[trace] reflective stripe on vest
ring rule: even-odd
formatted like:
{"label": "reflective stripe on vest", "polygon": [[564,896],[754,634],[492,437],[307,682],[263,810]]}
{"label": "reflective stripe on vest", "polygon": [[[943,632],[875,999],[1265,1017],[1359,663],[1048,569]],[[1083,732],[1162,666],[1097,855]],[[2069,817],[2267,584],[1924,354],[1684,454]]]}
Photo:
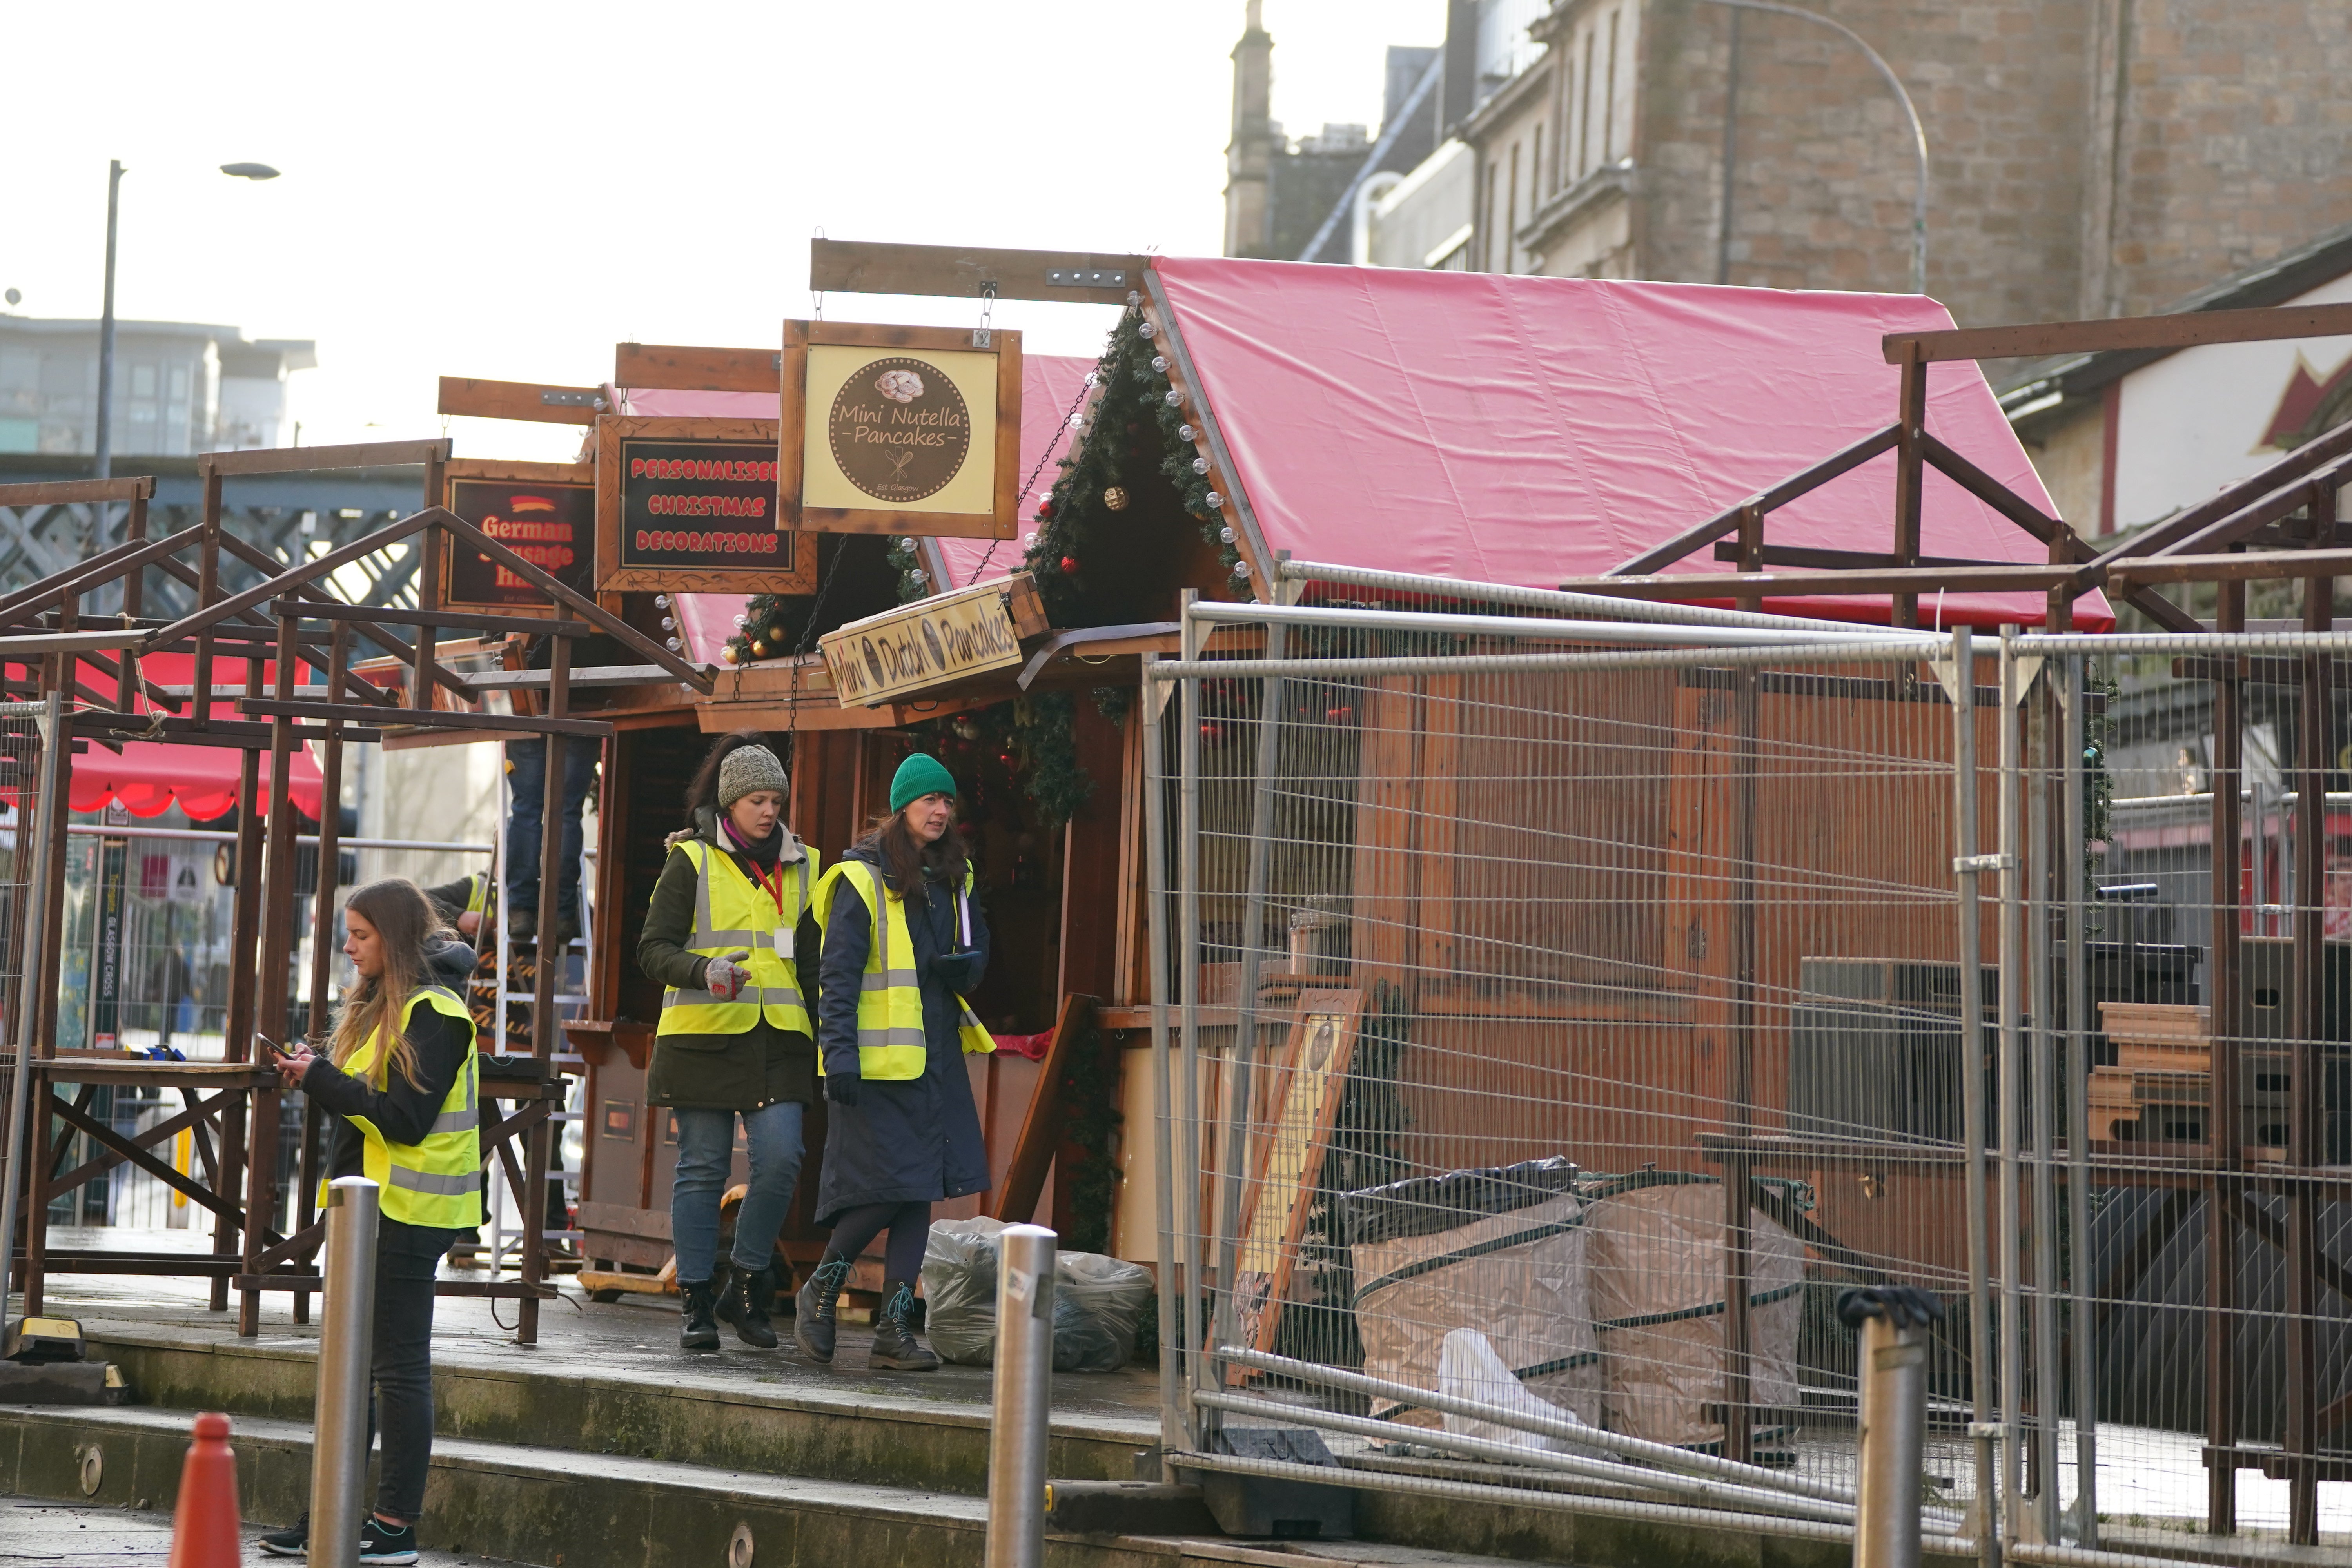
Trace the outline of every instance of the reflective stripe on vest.
{"label": "reflective stripe on vest", "polygon": [[[877,1080],[905,1080],[921,1078],[927,1056],[921,998],[902,900],[881,897],[877,873],[866,862],[844,860],[827,873],[819,884],[815,909],[821,932],[829,931],[832,902],[843,880],[854,887],[867,910],[874,931],[857,999],[860,1076]],[[960,1037],[966,1055],[994,1051],[994,1041],[960,996]],[[972,877],[968,867],[960,901],[961,933],[968,942],[971,929],[968,899]]]}
{"label": "reflective stripe on vest", "polygon": [[491,883],[488,875],[482,873],[473,873],[469,878],[470,889],[465,911],[479,915],[486,912]]}
{"label": "reflective stripe on vest", "polygon": [[[478,1137],[478,1061],[471,1016],[454,993],[436,985],[414,991],[404,1007],[399,1027],[404,1035],[416,1009],[423,1005],[464,1025],[468,1036],[461,1068],[425,1139],[416,1145],[391,1144],[368,1118],[350,1118],[363,1135],[363,1173],[379,1184],[383,1214],[405,1224],[437,1228],[470,1229],[483,1223],[480,1192],[482,1159]],[[383,1033],[353,1053],[344,1069],[351,1077],[372,1082],[390,1073],[382,1051]]]}
{"label": "reflective stripe on vest", "polygon": [[[778,946],[777,907],[769,893],[747,878],[731,857],[699,840],[688,840],[674,847],[693,863],[698,873],[694,926],[683,947],[698,957],[718,958],[749,951],[743,963],[751,978],[735,998],[722,999],[704,988],[667,987],[657,1035],[721,1035],[745,1032],[764,1015],[770,1025],[791,1033],[814,1034],[793,963]],[[818,858],[814,848],[804,847],[790,886],[793,908],[784,912],[783,931],[794,931],[811,900],[810,881]]]}

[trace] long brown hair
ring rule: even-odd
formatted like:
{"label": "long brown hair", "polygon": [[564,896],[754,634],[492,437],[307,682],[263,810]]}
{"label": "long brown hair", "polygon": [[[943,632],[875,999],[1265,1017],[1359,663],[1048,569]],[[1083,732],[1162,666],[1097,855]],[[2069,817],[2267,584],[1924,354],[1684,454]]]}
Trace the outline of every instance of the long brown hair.
{"label": "long brown hair", "polygon": [[379,934],[383,963],[378,977],[362,977],[345,993],[336,1012],[331,1033],[331,1060],[340,1068],[381,1031],[387,1037],[386,1048],[375,1065],[379,1080],[388,1083],[388,1070],[396,1070],[412,1088],[421,1086],[415,1050],[399,1026],[413,993],[428,983],[425,948],[429,938],[444,930],[429,900],[415,881],[394,877],[365,885],[350,893],[345,907],[366,920]]}
{"label": "long brown hair", "polygon": [[937,841],[926,845],[908,827],[903,808],[876,819],[869,830],[894,896],[903,899],[913,889],[920,886],[927,868],[952,890],[961,890],[969,862],[959,825],[953,822]]}

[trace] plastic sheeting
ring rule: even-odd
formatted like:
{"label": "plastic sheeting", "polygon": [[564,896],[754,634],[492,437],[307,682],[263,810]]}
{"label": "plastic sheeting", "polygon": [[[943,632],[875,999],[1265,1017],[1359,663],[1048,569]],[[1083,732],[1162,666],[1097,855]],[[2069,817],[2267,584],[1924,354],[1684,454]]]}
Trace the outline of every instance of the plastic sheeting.
{"label": "plastic sheeting", "polygon": [[[1899,372],[1883,359],[1883,333],[1951,328],[1949,313],[1927,298],[1170,258],[1153,263],[1267,546],[1306,560],[1542,588],[1607,570],[1895,421]],[[1932,433],[2047,513],[2054,509],[1976,364],[1930,366],[1927,426]],[[1770,514],[1767,542],[1871,552],[1892,548],[1894,458],[1890,453]],[[1931,469],[1924,488],[1923,554],[2010,563],[2042,563],[2045,547]],[[1923,599],[1923,623],[2040,624],[2042,600],[2022,593]],[[1885,622],[1887,600],[1863,595],[1767,603],[1792,613]],[[2076,627],[2105,630],[2113,616],[2097,595],[2076,602]],[[1669,570],[1698,575],[1732,570],[1706,549]]]}
{"label": "plastic sheeting", "polygon": [[[1623,1188],[1595,1196],[1588,1220],[1591,1305],[1605,1376],[1604,1425],[1615,1432],[1680,1446],[1721,1443],[1722,1424],[1703,1420],[1701,1405],[1721,1401],[1725,1369],[1724,1311],[1726,1298],[1724,1192],[1713,1178],[1668,1174],[1631,1179]],[[1759,1405],[1790,1407],[1798,1405],[1797,1347],[1802,1307],[1803,1248],[1786,1229],[1750,1209],[1750,1400]]]}
{"label": "plastic sheeting", "polygon": [[[1464,1329],[1482,1334],[1512,1385],[1569,1410],[1590,1425],[1601,1421],[1601,1370],[1589,1300],[1585,1204],[1570,1192],[1451,1228],[1356,1245],[1352,1249],[1357,1322],[1367,1374],[1424,1388],[1439,1388],[1449,1337]],[[1502,1389],[1472,1396],[1500,1400]]]}

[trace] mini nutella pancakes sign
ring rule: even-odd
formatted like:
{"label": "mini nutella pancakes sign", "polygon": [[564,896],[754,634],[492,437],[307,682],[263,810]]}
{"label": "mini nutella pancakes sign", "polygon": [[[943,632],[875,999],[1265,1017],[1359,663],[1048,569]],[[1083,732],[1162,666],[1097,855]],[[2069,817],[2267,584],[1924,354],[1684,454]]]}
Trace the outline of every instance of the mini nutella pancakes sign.
{"label": "mini nutella pancakes sign", "polygon": [[874,359],[846,378],[832,403],[827,423],[830,448],[841,473],[861,492],[881,501],[903,504],[932,496],[948,485],[963,467],[972,445],[971,419],[961,392],[948,375],[924,360],[903,355]]}

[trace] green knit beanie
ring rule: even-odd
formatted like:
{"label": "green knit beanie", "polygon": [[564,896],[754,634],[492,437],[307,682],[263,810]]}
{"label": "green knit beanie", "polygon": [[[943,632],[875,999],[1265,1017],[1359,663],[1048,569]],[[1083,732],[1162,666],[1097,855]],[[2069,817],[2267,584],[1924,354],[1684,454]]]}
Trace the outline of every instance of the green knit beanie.
{"label": "green knit beanie", "polygon": [[922,796],[936,793],[954,797],[958,793],[956,783],[944,765],[929,754],[918,752],[908,755],[895,773],[889,794],[890,809],[897,812]]}

